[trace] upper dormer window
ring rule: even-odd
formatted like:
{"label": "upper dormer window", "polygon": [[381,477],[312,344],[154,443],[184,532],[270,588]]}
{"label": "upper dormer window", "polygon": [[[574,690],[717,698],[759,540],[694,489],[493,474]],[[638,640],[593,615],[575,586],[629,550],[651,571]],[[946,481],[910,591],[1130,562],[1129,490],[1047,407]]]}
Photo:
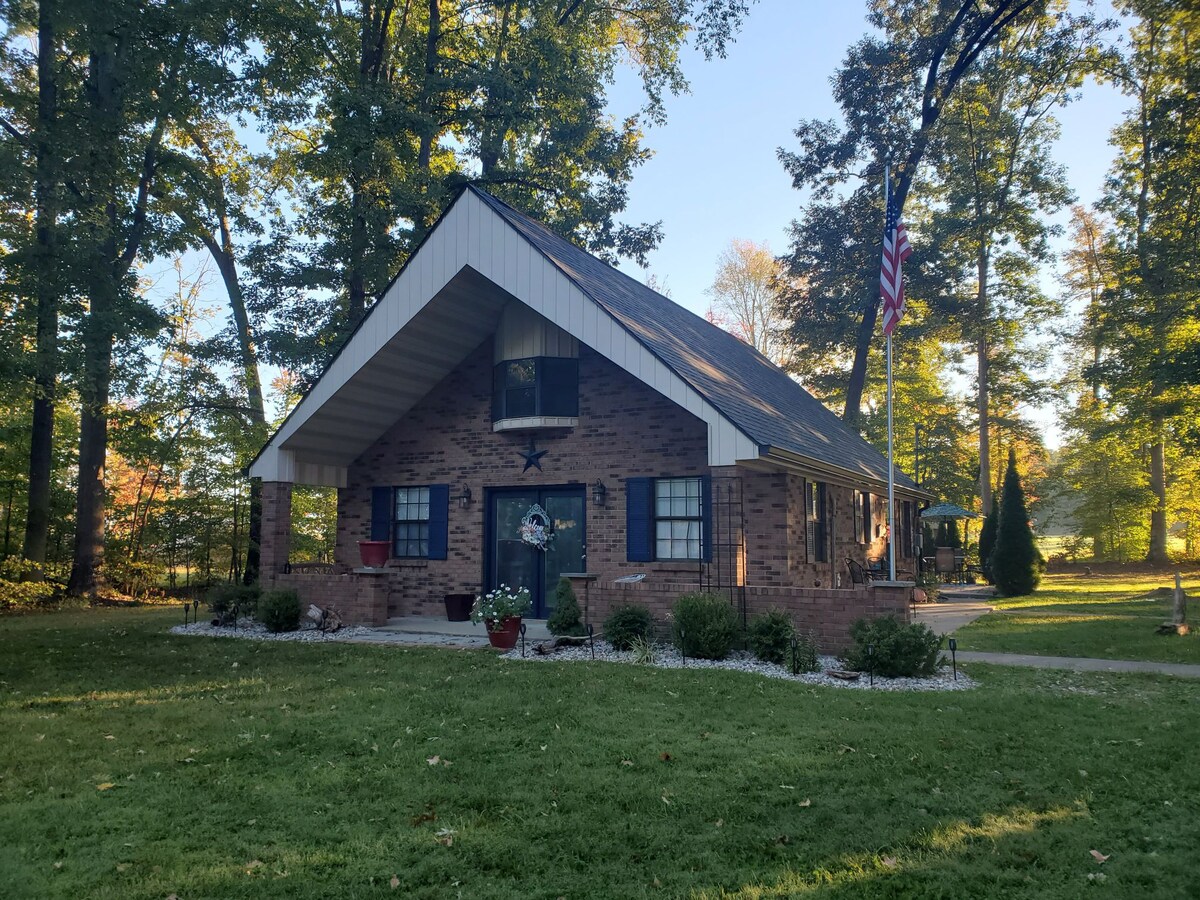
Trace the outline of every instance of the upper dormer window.
{"label": "upper dormer window", "polygon": [[578,359],[557,357],[533,357],[500,362],[494,366],[492,418],[494,422],[535,417],[573,418],[578,416],[579,400],[579,370]]}

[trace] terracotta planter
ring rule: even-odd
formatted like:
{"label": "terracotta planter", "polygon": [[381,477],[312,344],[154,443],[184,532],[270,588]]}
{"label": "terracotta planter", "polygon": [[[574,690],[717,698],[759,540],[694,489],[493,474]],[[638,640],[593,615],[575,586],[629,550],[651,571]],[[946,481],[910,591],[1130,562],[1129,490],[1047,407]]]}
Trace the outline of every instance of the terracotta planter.
{"label": "terracotta planter", "polygon": [[389,556],[390,546],[390,541],[359,541],[358,544],[363,567],[377,568],[385,565]]}
{"label": "terracotta planter", "polygon": [[494,621],[490,620],[485,622],[488,632],[489,641],[493,647],[503,650],[510,650],[515,646],[520,634],[521,617],[510,617],[503,620],[499,631],[493,630]]}
{"label": "terracotta planter", "polygon": [[459,622],[469,620],[475,598],[473,594],[465,593],[454,593],[444,595],[445,608],[448,621]]}

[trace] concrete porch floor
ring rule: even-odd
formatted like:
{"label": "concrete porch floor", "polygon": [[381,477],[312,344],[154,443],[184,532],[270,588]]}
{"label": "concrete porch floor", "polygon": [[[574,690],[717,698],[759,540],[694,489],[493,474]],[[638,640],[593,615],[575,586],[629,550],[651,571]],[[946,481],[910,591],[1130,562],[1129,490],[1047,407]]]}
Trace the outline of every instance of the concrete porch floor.
{"label": "concrete porch floor", "polygon": [[[469,621],[461,622],[452,622],[443,618],[420,616],[403,616],[390,618],[387,625],[376,629],[381,632],[454,636],[468,636],[487,640],[486,626]],[[546,626],[546,620],[523,619],[526,629],[526,642],[545,640],[551,638]]]}

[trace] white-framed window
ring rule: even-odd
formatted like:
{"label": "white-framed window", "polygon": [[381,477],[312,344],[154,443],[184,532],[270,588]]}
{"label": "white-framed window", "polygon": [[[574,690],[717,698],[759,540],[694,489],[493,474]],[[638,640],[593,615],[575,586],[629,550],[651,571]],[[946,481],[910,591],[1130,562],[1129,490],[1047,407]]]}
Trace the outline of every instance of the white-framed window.
{"label": "white-framed window", "polygon": [[394,544],[393,553],[394,557],[409,557],[428,558],[429,551],[430,487],[397,487],[395,491],[395,510],[393,526]]}
{"label": "white-framed window", "polygon": [[701,479],[697,477],[682,478],[657,478],[654,483],[654,516],[655,558],[661,560],[697,560],[701,558],[703,521]]}

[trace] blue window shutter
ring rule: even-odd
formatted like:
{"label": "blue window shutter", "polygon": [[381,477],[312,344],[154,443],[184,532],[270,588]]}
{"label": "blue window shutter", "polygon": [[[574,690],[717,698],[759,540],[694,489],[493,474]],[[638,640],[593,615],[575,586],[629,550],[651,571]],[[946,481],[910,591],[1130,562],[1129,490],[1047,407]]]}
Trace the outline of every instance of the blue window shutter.
{"label": "blue window shutter", "polygon": [[712,562],[712,539],[713,517],[711,476],[705,474],[701,479],[701,513],[702,519],[701,542],[701,555],[704,562]]}
{"label": "blue window shutter", "polygon": [[392,499],[393,495],[391,487],[373,487],[371,495],[371,524],[370,539],[374,541],[387,541],[391,539],[392,507]]}
{"label": "blue window shutter", "polygon": [[449,485],[441,484],[429,486],[430,511],[429,524],[429,559],[447,560],[448,552],[448,527]]}
{"label": "blue window shutter", "polygon": [[646,562],[653,561],[653,486],[654,478],[627,478],[626,482],[627,542],[627,560],[633,562]]}

